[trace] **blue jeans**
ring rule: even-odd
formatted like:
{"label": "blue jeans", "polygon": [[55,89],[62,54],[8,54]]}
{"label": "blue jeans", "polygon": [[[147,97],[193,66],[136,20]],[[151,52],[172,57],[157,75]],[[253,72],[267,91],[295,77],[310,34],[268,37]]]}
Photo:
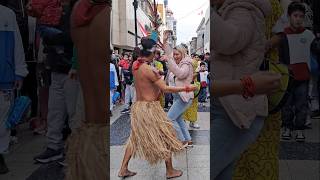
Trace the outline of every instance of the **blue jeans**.
{"label": "blue jeans", "polygon": [[294,81],[293,85],[289,91],[289,96],[287,101],[285,105],[282,109],[282,114],[283,126],[292,130],[304,130],[305,128],[305,124],[307,119],[308,111],[308,98],[309,82],[307,81]]}
{"label": "blue jeans", "polygon": [[174,99],[173,100],[173,104],[169,110],[168,113],[168,118],[173,122],[175,130],[176,130],[177,136],[180,141],[191,141],[191,137],[186,124],[184,120],[183,119],[183,114],[186,110],[192,103],[192,99],[191,98],[188,102],[184,102],[180,97],[178,94],[172,94]]}
{"label": "blue jeans", "polygon": [[211,152],[210,150],[211,163],[210,165],[212,169],[211,172],[211,177],[214,177],[214,180],[232,180],[233,173],[234,167],[236,161],[240,156],[248,147],[251,144],[256,140],[264,124],[264,117],[256,117],[251,126],[250,129],[241,129],[234,125],[234,124],[227,114],[223,107],[219,103],[215,102],[211,109],[211,126],[210,130],[211,142]]}
{"label": "blue jeans", "polygon": [[202,103],[206,102],[207,96],[207,88],[201,88],[199,94],[198,99],[200,103]]}

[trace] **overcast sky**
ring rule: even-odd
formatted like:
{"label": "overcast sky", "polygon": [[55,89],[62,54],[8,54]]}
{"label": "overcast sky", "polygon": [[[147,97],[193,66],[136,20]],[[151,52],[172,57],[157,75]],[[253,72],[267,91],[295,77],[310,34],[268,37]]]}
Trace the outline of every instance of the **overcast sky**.
{"label": "overcast sky", "polygon": [[[168,0],[168,4],[169,8],[173,11],[175,19],[177,19],[177,44],[179,44],[182,42],[186,43],[192,39],[190,38],[196,36],[196,30],[205,14],[206,11],[209,6],[209,0]],[[199,15],[200,11],[203,10],[203,14]]]}

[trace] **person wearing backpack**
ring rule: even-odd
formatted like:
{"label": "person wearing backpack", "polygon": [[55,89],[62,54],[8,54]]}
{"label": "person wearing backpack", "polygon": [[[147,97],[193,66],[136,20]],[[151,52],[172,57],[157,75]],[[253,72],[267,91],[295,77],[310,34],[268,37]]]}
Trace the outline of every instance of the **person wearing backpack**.
{"label": "person wearing backpack", "polygon": [[9,171],[4,160],[3,153],[7,150],[9,146],[10,136],[10,130],[6,126],[6,121],[8,117],[8,113],[13,102],[14,98],[14,90],[20,90],[23,84],[23,80],[28,74],[27,66],[25,61],[25,57],[23,45],[18,25],[16,20],[16,16],[14,12],[10,9],[0,4],[0,105],[1,103],[0,110],[0,174],[4,174]]}

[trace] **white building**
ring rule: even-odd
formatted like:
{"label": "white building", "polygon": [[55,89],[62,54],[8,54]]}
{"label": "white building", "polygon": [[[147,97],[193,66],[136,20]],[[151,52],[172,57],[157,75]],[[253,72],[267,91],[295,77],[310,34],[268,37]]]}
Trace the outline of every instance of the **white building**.
{"label": "white building", "polygon": [[167,6],[166,11],[166,28],[167,30],[171,30],[173,33],[173,45],[176,46],[177,34],[177,22],[173,15],[173,13]]}
{"label": "white building", "polygon": [[196,32],[197,34],[196,53],[200,55],[200,54],[204,54],[204,43],[205,39],[204,41],[205,31],[205,18],[202,18],[202,19],[198,27]]}
{"label": "white building", "polygon": [[210,52],[210,7],[208,7],[206,11],[205,18],[204,27],[205,25],[204,40],[204,53]]}
{"label": "white building", "polygon": [[[119,54],[125,51],[132,51],[135,46],[135,28],[134,13],[133,0],[120,0],[116,1],[112,1],[111,24],[111,41],[112,45],[115,50],[119,50]],[[143,30],[145,30],[149,27],[151,27],[151,22],[147,15],[151,13],[150,12],[146,3],[145,0],[138,0],[137,19],[137,25],[138,43],[140,43],[140,38],[143,37]]]}
{"label": "white building", "polygon": [[194,54],[192,53],[196,53],[197,47],[197,37],[192,37],[192,39],[188,44],[188,49],[189,55]]}

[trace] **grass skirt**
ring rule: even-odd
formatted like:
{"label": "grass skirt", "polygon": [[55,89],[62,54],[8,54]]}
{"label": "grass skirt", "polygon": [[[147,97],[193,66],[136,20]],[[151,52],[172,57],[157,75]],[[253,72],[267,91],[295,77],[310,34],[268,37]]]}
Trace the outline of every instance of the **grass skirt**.
{"label": "grass skirt", "polygon": [[97,180],[106,180],[110,175],[108,171],[109,163],[107,163],[107,159],[109,159],[109,153],[107,153],[107,136],[108,132],[107,129],[107,125],[92,124],[90,125],[86,125],[74,131],[68,139],[67,144],[67,154],[66,159],[68,165],[66,171],[66,176],[65,180],[90,180],[88,179]]}
{"label": "grass skirt", "polygon": [[159,101],[151,102],[138,101],[134,103],[131,109],[131,134],[129,139],[127,143],[127,147],[132,149],[133,153],[133,157],[138,157],[146,160],[152,165],[156,164],[170,157],[174,153],[181,152],[183,148],[182,143],[178,140],[176,136],[176,132],[171,122],[168,118],[161,105]]}

